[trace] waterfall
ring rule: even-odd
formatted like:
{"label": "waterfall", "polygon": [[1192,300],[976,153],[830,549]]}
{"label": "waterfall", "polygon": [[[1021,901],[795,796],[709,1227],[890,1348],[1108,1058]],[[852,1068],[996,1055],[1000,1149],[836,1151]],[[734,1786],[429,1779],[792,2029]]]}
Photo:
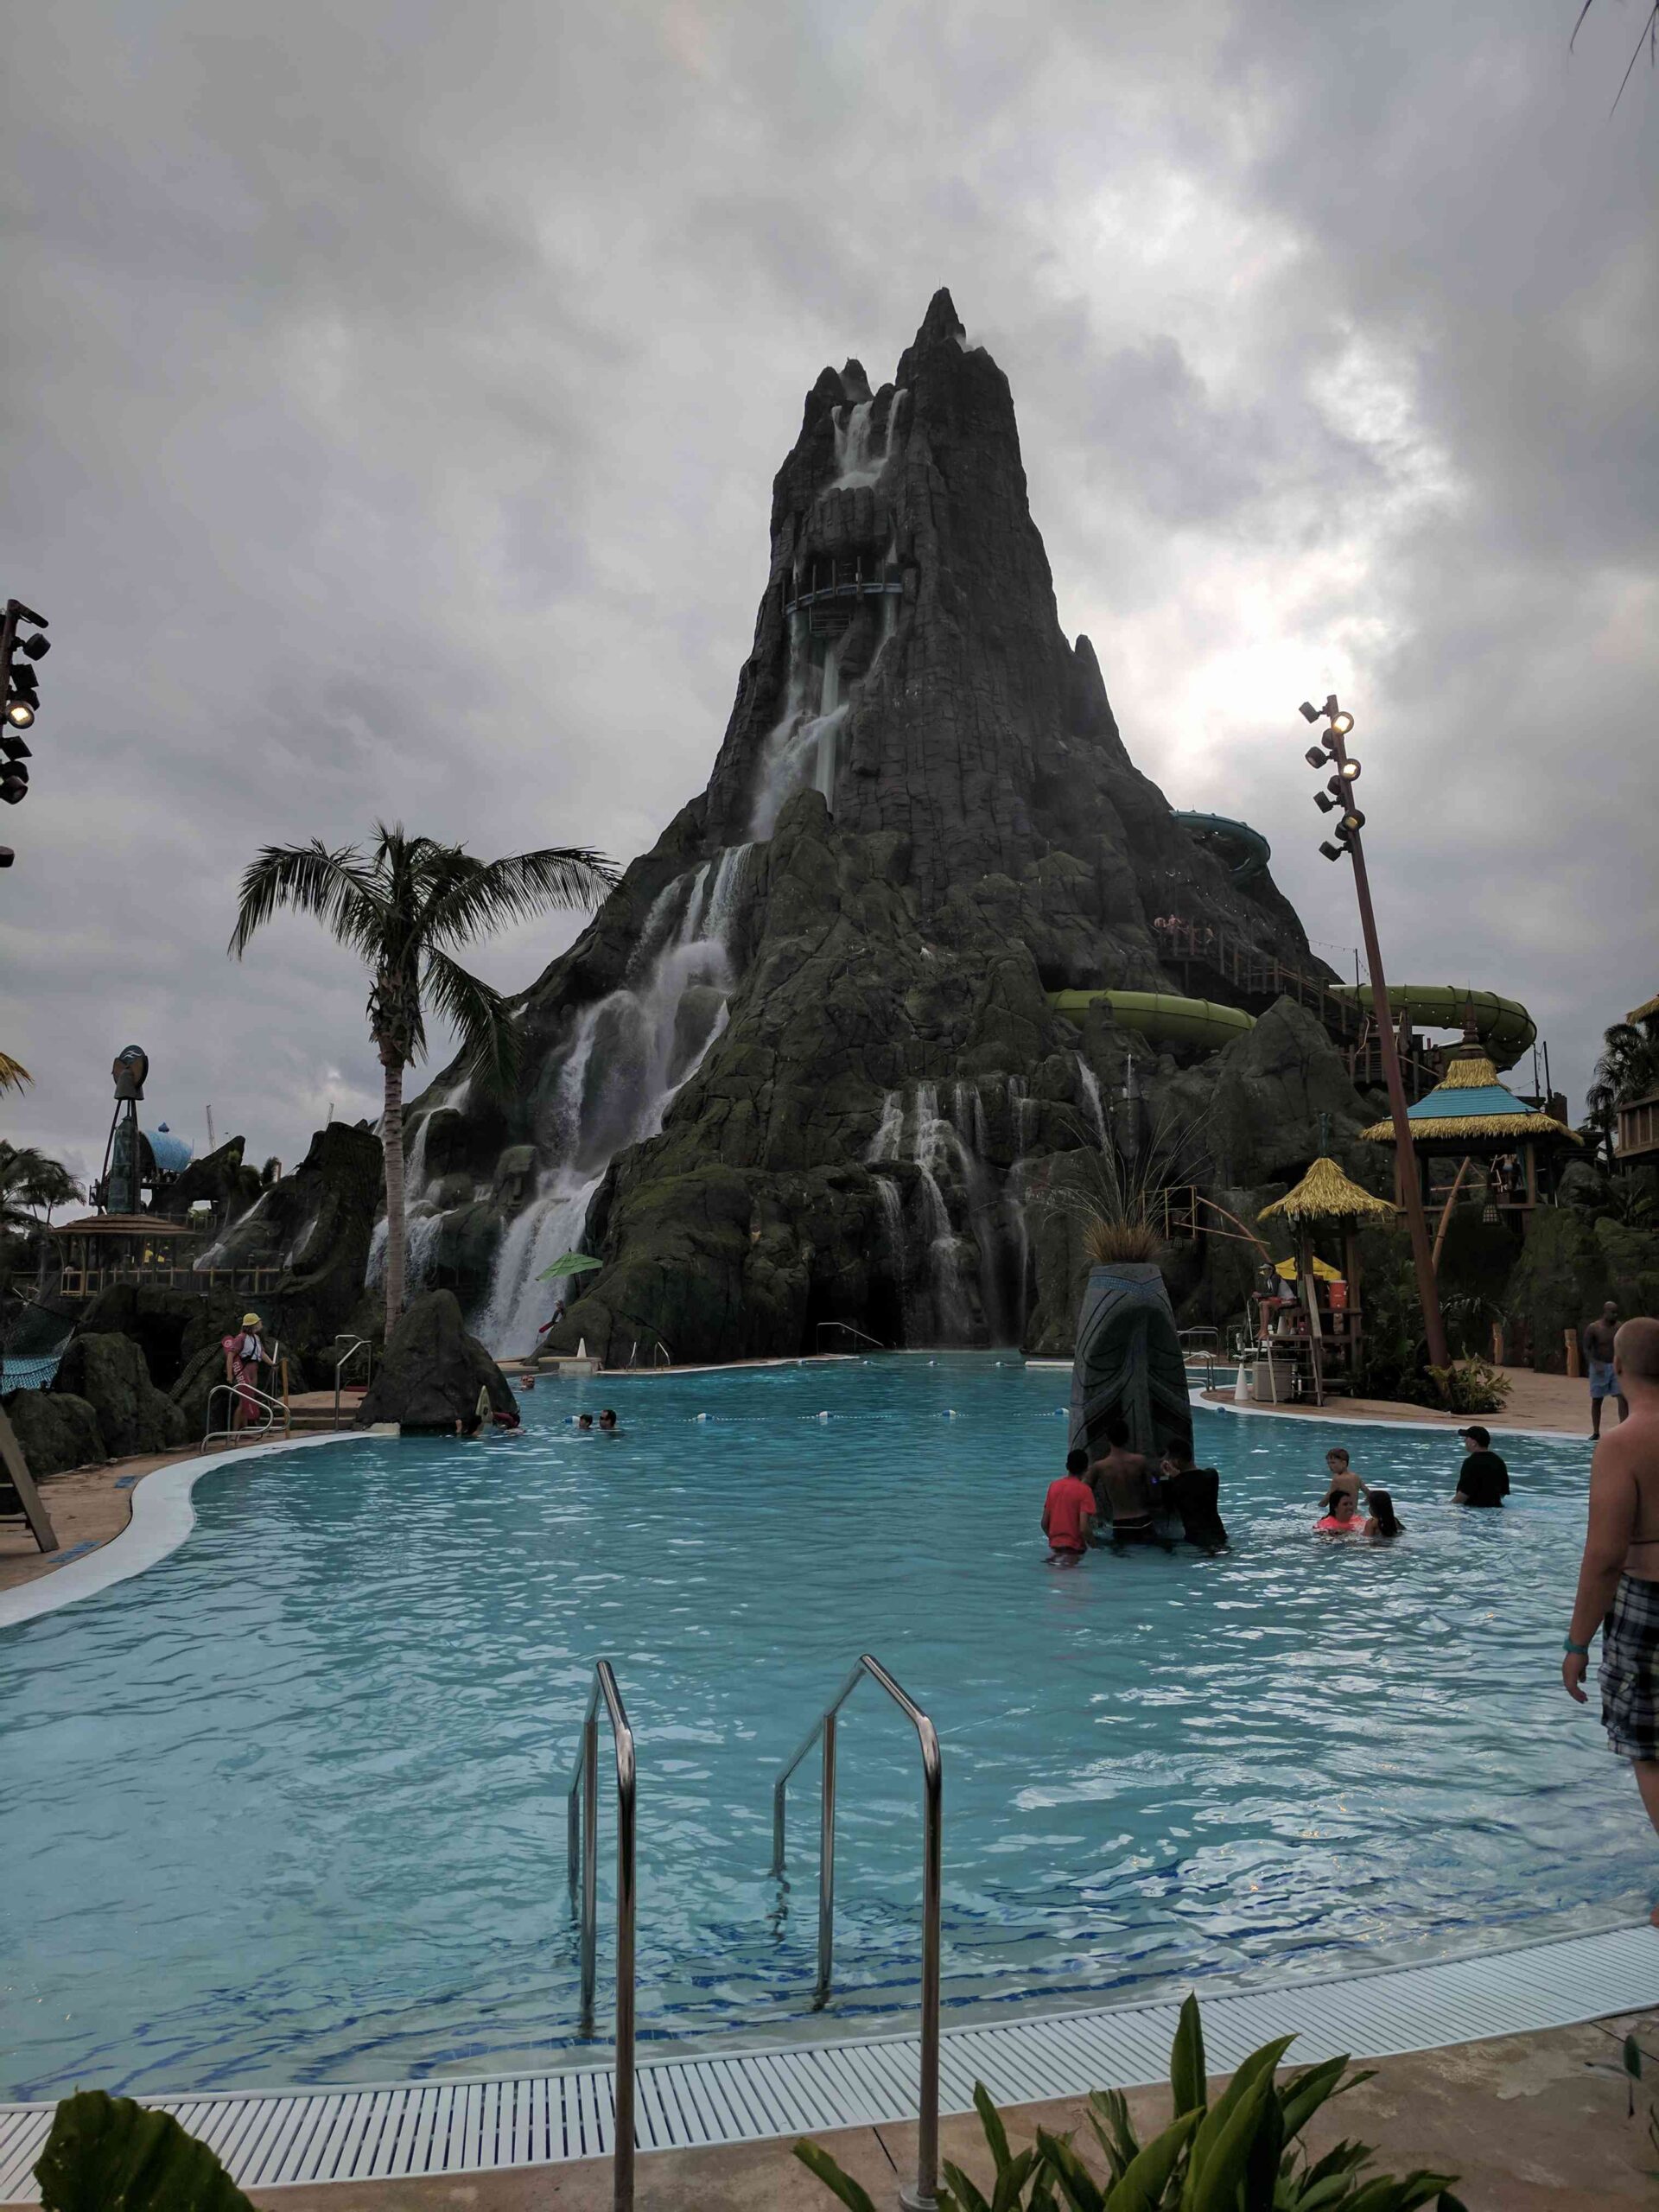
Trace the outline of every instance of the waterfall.
{"label": "waterfall", "polygon": [[733,976],[725,941],[741,898],[751,847],[742,844],[678,877],[654,903],[645,925],[667,939],[648,961],[635,954],[624,986],[579,1009],[561,1058],[549,1073],[536,1114],[535,1138],[544,1161],[535,1196],[509,1226],[498,1251],[489,1295],[474,1327],[489,1349],[503,1356],[527,1354],[559,1298],[570,1296],[570,1282],[537,1280],[563,1251],[582,1247],[588,1209],[612,1160],[623,1150],[658,1134],[675,1096],[694,1076],[725,1027]]}
{"label": "waterfall", "polygon": [[760,785],[751,826],[751,838],[757,842],[771,838],[784,803],[810,779],[821,789],[820,769],[826,758],[833,762],[838,734],[849,710],[850,701],[837,704],[830,713],[803,719],[801,709],[779,723],[763,747]]}
{"label": "waterfall", "polygon": [[[428,1202],[430,1180],[426,1164],[430,1128],[435,1114],[448,1108],[463,1109],[470,1095],[471,1077],[467,1075],[436,1100],[422,1117],[409,1146],[404,1163],[405,1294],[424,1286],[434,1263],[442,1217]],[[368,1289],[378,1287],[385,1279],[387,1224],[384,1210],[373,1226],[364,1283]]]}
{"label": "waterfall", "polygon": [[[1017,1343],[1024,1331],[1028,1241],[1024,1213],[1025,1170],[1021,1162],[1001,1179],[990,1160],[989,1122],[979,1084],[959,1080],[951,1087],[950,1114],[943,1113],[936,1084],[918,1084],[907,1110],[903,1090],[885,1093],[879,1123],[865,1154],[865,1164],[875,1171],[884,1234],[903,1300],[906,1341]],[[926,1262],[914,1284],[900,1192],[879,1169],[902,1160],[916,1167],[917,1229],[925,1243]],[[965,1270],[971,1246],[982,1310],[976,1315]],[[1017,1078],[1007,1078],[1009,1097],[1018,1103]]]}
{"label": "waterfall", "polygon": [[1011,1075],[1007,1079],[1007,1095],[1013,1109],[1016,1154],[1023,1156],[1032,1150],[1034,1141],[1038,1102],[1028,1096],[1025,1077]]}
{"label": "waterfall", "polygon": [[919,1173],[928,1234],[936,1320],[942,1339],[959,1343],[972,1335],[973,1323],[963,1291],[958,1242],[939,1179],[939,1169],[963,1166],[963,1148],[952,1124],[938,1113],[936,1086],[922,1083],[917,1086],[915,1106],[914,1160]]}
{"label": "waterfall", "polygon": [[835,489],[873,483],[885,461],[886,453],[872,462],[871,453],[874,400],[865,400],[836,411],[834,419],[836,470]]}
{"label": "waterfall", "polygon": [[854,488],[874,484],[891,454],[899,404],[906,388],[899,386],[893,392],[887,420],[886,435],[880,454],[873,454],[874,400],[861,401],[836,410],[834,420],[836,474],[832,489]]}
{"label": "waterfall", "polygon": [[1076,1057],[1082,1084],[1099,1145],[1103,1151],[1109,1148],[1108,1133],[1099,1084],[1094,1071],[1080,1052]]}

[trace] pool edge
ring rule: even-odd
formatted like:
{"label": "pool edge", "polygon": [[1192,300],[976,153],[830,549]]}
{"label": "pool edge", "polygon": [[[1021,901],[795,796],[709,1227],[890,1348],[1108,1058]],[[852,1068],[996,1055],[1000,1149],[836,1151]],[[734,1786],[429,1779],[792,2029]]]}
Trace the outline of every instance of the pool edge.
{"label": "pool edge", "polygon": [[143,1476],[132,1489],[130,1516],[125,1527],[96,1549],[45,1576],[0,1593],[0,1630],[23,1624],[137,1575],[183,1545],[196,1521],[191,1496],[196,1482],[209,1471],[283,1452],[352,1441],[368,1432],[341,1431],[316,1435],[291,1437],[175,1462]]}
{"label": "pool edge", "polygon": [[[282,2090],[184,2093],[139,2101],[173,2113],[217,2151],[239,2186],[262,2189],[531,2168],[609,2154],[613,2070],[601,2064],[573,2069]],[[1226,2073],[1262,2042],[1294,2031],[1297,2064],[1343,2055],[1365,2061],[1573,2025],[1659,2005],[1659,1932],[1645,1922],[1494,1950],[1449,1964],[1362,1969],[1351,1974],[1201,1996],[1211,2071]],[[642,2152],[741,2143],[915,2119],[918,2045],[913,2035],[893,2034],[642,2060],[639,2071],[637,2146]],[[941,2038],[941,2110],[967,2112],[977,2081],[1003,2106],[1162,2082],[1180,1997],[946,2028]],[[54,2104],[0,2103],[0,2203],[29,2203],[33,2163],[49,2128]]]}

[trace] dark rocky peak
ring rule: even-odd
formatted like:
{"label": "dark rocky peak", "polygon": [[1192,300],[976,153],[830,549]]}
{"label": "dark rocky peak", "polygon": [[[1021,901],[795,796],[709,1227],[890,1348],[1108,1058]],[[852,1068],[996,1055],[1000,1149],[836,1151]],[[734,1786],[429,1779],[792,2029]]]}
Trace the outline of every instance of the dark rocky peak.
{"label": "dark rocky peak", "polygon": [[871,388],[863,365],[855,358],[849,358],[843,365],[841,374],[841,382],[846,400],[855,404],[872,398]]}
{"label": "dark rocky peak", "polygon": [[965,327],[957,315],[949,289],[942,286],[934,295],[918,332],[915,342],[917,346],[965,336]]}

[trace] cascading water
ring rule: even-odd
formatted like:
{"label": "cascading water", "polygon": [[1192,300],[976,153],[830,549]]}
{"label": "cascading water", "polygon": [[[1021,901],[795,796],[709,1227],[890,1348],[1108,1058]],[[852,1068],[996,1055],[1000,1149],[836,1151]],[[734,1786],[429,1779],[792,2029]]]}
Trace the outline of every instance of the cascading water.
{"label": "cascading water", "polygon": [[[959,1081],[952,1086],[950,1113],[941,1112],[937,1085],[918,1084],[907,1108],[902,1090],[885,1094],[880,1122],[865,1156],[875,1179],[890,1265],[901,1297],[906,1341],[952,1344],[1017,1342],[1024,1331],[1029,1243],[1024,1216],[1026,1168],[1020,1160],[1002,1178],[991,1164],[990,1119],[979,1084]],[[926,1260],[912,1267],[900,1187],[880,1169],[905,1161],[916,1169],[915,1196]],[[1015,1078],[1007,1078],[1007,1091],[1011,1107],[1019,1106]],[[970,1286],[977,1281],[977,1311]]]}
{"label": "cascading water", "polygon": [[631,963],[639,979],[580,1009],[566,1048],[535,1107],[537,1148],[545,1160],[535,1197],[509,1226],[498,1252],[488,1300],[474,1325],[487,1347],[499,1355],[527,1353],[556,1302],[569,1296],[572,1278],[540,1280],[564,1251],[580,1248],[591,1202],[617,1154],[659,1133],[672,1098],[696,1072],[724,1027],[733,978],[726,939],[741,900],[750,848],[743,844],[676,880],[653,904],[645,928],[667,939],[650,959]]}
{"label": "cascading water", "polygon": [[1103,1150],[1109,1149],[1109,1141],[1106,1121],[1099,1084],[1094,1071],[1080,1052],[1076,1056],[1077,1066],[1096,1140]]}
{"label": "cascading water", "polygon": [[874,484],[891,454],[899,408],[906,389],[900,386],[894,391],[887,418],[886,432],[880,453],[874,453],[874,400],[861,401],[836,410],[834,419],[836,475],[832,489],[856,488]]}
{"label": "cascading water", "polygon": [[[430,1201],[427,1158],[431,1124],[435,1113],[447,1109],[463,1109],[470,1095],[471,1077],[464,1077],[420,1119],[404,1160],[405,1295],[424,1287],[433,1270],[442,1218]],[[365,1288],[378,1287],[385,1280],[387,1224],[384,1211],[374,1225],[365,1267]]]}

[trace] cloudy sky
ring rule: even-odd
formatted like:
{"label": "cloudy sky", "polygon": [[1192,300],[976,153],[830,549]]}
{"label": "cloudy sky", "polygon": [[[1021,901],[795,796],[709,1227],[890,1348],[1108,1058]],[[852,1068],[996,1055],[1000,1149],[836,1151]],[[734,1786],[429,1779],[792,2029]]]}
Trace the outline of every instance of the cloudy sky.
{"label": "cloudy sky", "polygon": [[[3,589],[51,616],[31,797],[0,819],[0,1039],[37,1077],[4,1129],[97,1166],[115,1050],[136,1039],[153,1058],[149,1110],[203,1145],[205,1117],[291,1162],[324,1116],[377,1109],[360,976],[311,924],[280,924],[239,969],[225,958],[238,873],[262,841],[358,836],[383,815],[493,853],[547,840],[634,855],[708,775],[765,582],[768,489],[819,367],[855,353],[880,381],[940,283],[1010,377],[1064,626],[1093,637],[1129,748],[1177,804],[1243,813],[1272,839],[1277,875],[1337,966],[1356,938],[1348,874],[1320,861],[1296,702],[1334,686],[1354,708],[1384,943],[1395,976],[1498,988],[1533,1007],[1576,1103],[1601,1026],[1659,987],[1656,789],[1659,84],[1643,65],[1609,118],[1642,10],[1599,0],[1569,58],[1575,0],[606,0],[606,4],[105,4],[57,0],[7,52]],[[525,982],[572,932],[561,919],[497,941],[478,963],[504,988]]]}

